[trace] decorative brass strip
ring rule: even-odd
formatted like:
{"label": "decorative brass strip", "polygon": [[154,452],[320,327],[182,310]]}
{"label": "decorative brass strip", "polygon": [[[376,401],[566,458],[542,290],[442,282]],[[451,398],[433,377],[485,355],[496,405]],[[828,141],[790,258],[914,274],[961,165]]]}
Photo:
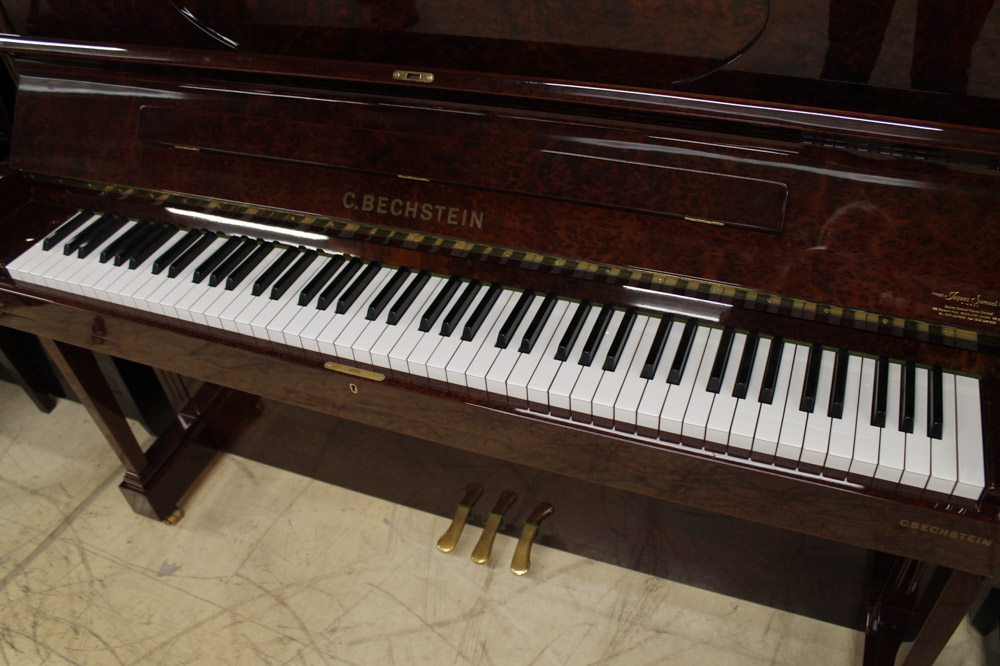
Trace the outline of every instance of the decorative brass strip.
{"label": "decorative brass strip", "polygon": [[395,70],[392,75],[394,80],[423,83],[433,83],[435,79],[434,73],[402,70]]}
{"label": "decorative brass strip", "polygon": [[366,379],[377,381],[385,381],[385,375],[381,373],[366,370],[333,362],[325,362],[323,368],[337,372]]}
{"label": "decorative brass strip", "polygon": [[[831,305],[763,292],[749,291],[743,302],[752,309],[767,311],[776,303],[791,316],[801,318],[807,314],[819,320],[837,319],[838,313],[850,312],[850,318],[859,323],[855,325],[873,332],[889,333],[905,338],[915,331],[926,331],[930,325],[940,331],[942,344],[974,350],[984,343],[1000,345],[1000,335],[947,325],[859,310],[843,310]],[[736,298],[730,285],[649,270],[627,270],[617,266],[552,255],[547,255],[477,242],[476,250],[481,256],[552,268],[566,274],[585,275],[618,275],[641,285],[655,287],[658,291],[726,302]],[[409,247],[416,245],[432,246],[445,251],[467,247],[468,240],[329,217],[299,213],[287,210],[254,206],[263,218],[289,224],[307,224],[343,234],[377,236],[396,241]],[[217,200],[205,197],[101,183],[79,179],[48,176],[41,174],[23,173],[24,177],[38,181],[108,193],[152,199],[190,208],[211,208],[214,214],[228,214],[235,217],[246,215],[251,205]],[[689,218],[696,222],[712,223],[711,221]]]}

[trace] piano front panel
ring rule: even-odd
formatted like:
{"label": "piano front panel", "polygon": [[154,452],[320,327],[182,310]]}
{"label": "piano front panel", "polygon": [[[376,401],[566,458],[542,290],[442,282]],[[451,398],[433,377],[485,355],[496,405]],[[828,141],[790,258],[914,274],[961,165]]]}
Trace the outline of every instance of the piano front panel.
{"label": "piano front panel", "polygon": [[[24,66],[12,164],[28,172],[153,189],[169,181],[175,191],[319,214],[626,267],[650,269],[951,326],[970,327],[994,338],[1000,330],[990,248],[1000,243],[1000,209],[995,204],[996,176],[981,169],[908,160],[678,128],[668,133],[635,120],[583,122],[553,113],[500,111],[497,107],[408,101],[401,110],[399,101],[350,93],[332,94],[260,83],[227,92],[194,78],[142,88],[111,75],[34,65]],[[355,132],[367,170],[347,167],[342,133]],[[207,134],[192,123],[190,114],[212,108],[227,131]],[[297,123],[302,132],[269,131],[282,123]],[[754,215],[732,213],[744,199]],[[242,148],[229,139],[230,135],[251,137]]]}

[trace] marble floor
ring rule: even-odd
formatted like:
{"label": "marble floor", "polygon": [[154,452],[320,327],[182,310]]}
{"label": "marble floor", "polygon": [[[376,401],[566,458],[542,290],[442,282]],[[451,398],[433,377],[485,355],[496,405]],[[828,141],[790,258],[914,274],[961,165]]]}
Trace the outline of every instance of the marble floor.
{"label": "marble floor", "polygon": [[[62,400],[51,415],[40,414],[16,386],[0,382],[0,662],[11,664],[413,664],[743,664],[836,665],[860,663],[861,636],[852,631],[537,546],[530,575],[520,578],[506,571],[515,543],[500,535],[490,564],[476,567],[469,558],[478,528],[470,527],[454,553],[442,555],[433,546],[449,521],[235,457],[220,455],[184,503],[187,515],[174,527],[133,515],[118,490],[123,470],[80,405]],[[965,622],[952,639],[938,663],[968,665],[997,663],[996,635],[986,642]]]}

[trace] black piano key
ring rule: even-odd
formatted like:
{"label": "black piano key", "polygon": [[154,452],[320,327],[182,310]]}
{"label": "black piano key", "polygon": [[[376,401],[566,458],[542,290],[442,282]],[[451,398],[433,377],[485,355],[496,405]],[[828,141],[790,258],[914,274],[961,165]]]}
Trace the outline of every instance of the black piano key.
{"label": "black piano key", "polygon": [[530,290],[524,290],[500,330],[495,346],[502,349],[506,349],[529,308],[535,294]]}
{"label": "black piano key", "polygon": [[163,229],[163,225],[152,223],[139,222],[132,230],[141,229],[132,238],[122,243],[114,253],[113,261],[115,266],[120,266],[128,263],[139,248],[144,247],[150,239],[158,237]]}
{"label": "black piano key", "polygon": [[776,387],[779,369],[783,352],[784,342],[783,338],[779,336],[772,339],[767,360],[765,366],[765,371],[758,399],[763,404],[772,404]]}
{"label": "black piano key", "polygon": [[662,317],[659,323],[641,372],[640,377],[644,379],[652,379],[660,362],[673,321],[672,315],[668,314]]}
{"label": "black piano key", "polygon": [[846,387],[849,361],[850,357],[849,352],[844,349],[839,349],[836,355],[832,388],[828,410],[828,417],[839,419],[843,417],[843,412],[846,393]]}
{"label": "black piano key", "polygon": [[929,437],[941,440],[943,432],[943,383],[942,368],[936,365],[931,368],[929,373],[928,396],[928,418],[927,433]]}
{"label": "black piano key", "polygon": [[193,274],[193,283],[199,283],[207,277],[233,252],[242,244],[244,239],[240,237],[230,237],[223,244],[197,267]]}
{"label": "black piano key", "polygon": [[448,337],[457,327],[459,322],[470,306],[476,295],[481,287],[481,283],[476,280],[472,280],[467,285],[442,322],[440,333],[443,336]]}
{"label": "black piano key", "polygon": [[85,227],[63,246],[63,253],[67,256],[77,251],[83,244],[87,242],[107,224],[113,220],[113,216],[105,213]]}
{"label": "black piano key", "polygon": [[43,240],[42,249],[47,251],[59,244],[68,237],[89,219],[94,215],[89,211],[84,211],[79,213],[63,224],[51,234]]}
{"label": "black piano key", "polygon": [[681,336],[677,350],[671,364],[671,368],[667,378],[667,382],[675,385],[681,382],[687,363],[688,358],[690,354],[694,336],[698,325],[695,320],[687,320]]}
{"label": "black piano key", "polygon": [[154,261],[152,269],[152,274],[159,274],[165,269],[202,236],[201,230],[191,229],[175,243],[163,253]]}
{"label": "black piano key", "polygon": [[254,240],[247,238],[243,238],[239,246],[230,254],[220,264],[216,269],[212,271],[209,277],[209,286],[214,287],[221,283],[236,269],[253,250],[257,245]]}
{"label": "black piano key", "polygon": [[814,411],[816,398],[818,387],[818,381],[822,359],[822,345],[814,343],[810,348],[807,360],[806,374],[804,379],[803,390],[800,400],[799,410],[804,412],[811,413]]}
{"label": "black piano key", "polygon": [[479,303],[476,308],[463,327],[462,341],[471,341],[479,330],[492,309],[502,291],[500,284],[492,283],[483,298]]}
{"label": "black piano key", "polygon": [[746,397],[759,343],[759,337],[757,332],[751,331],[747,335],[736,377],[732,396],[741,399],[745,399]]}
{"label": "black piano key", "polygon": [[304,306],[311,302],[316,295],[320,292],[340,267],[344,263],[345,259],[343,255],[335,255],[330,257],[318,272],[317,272],[300,293],[298,303],[300,306]]}
{"label": "black piano key", "polygon": [[378,262],[370,262],[353,283],[346,290],[337,303],[336,310],[337,314],[343,314],[351,307],[381,269],[381,264]]}
{"label": "black piano key", "polygon": [[174,278],[190,264],[210,246],[217,239],[213,234],[206,233],[198,237],[195,243],[185,251],[169,265],[168,272],[168,278]]}
{"label": "black piano key", "polygon": [[342,290],[346,288],[348,284],[361,269],[362,265],[362,261],[357,257],[352,257],[339,273],[335,276],[321,293],[317,302],[317,309],[324,310],[335,300]]}
{"label": "black piano key", "polygon": [[725,327],[722,333],[719,346],[718,346],[710,374],[707,386],[707,391],[714,393],[719,393],[731,351],[734,334],[733,328]]}
{"label": "black piano key", "polygon": [[409,275],[410,269],[406,267],[400,267],[390,279],[368,307],[366,315],[366,320],[375,320],[381,313],[388,304]]}
{"label": "black piano key", "polygon": [[900,397],[900,407],[899,428],[902,432],[909,433],[914,433],[915,391],[916,378],[914,361],[907,361],[903,367]]}
{"label": "black piano key", "polygon": [[390,309],[387,319],[388,325],[395,325],[404,315],[430,278],[430,272],[423,270],[416,275],[414,279],[407,287]]}
{"label": "black piano key", "polygon": [[[127,244],[131,247],[131,244],[137,242],[143,235],[149,231],[149,225],[140,222],[136,224],[128,231],[121,235],[113,241],[102,248],[98,257],[99,263],[106,263],[114,259],[121,248]],[[120,261],[114,264],[120,266]]]}
{"label": "black piano key", "polygon": [[578,364],[588,367],[592,364],[593,359],[606,331],[614,311],[614,309],[611,305],[605,304],[600,311],[593,327],[583,347]]}
{"label": "black piano key", "polygon": [[432,327],[437,320],[461,285],[461,278],[452,275],[446,282],[443,288],[435,297],[429,306],[421,316],[418,326],[418,330],[422,332],[430,331]]}
{"label": "black piano key", "polygon": [[876,427],[883,428],[886,424],[889,369],[890,365],[887,357],[883,356],[878,359],[876,366],[876,371],[873,401],[871,415],[871,425]]}
{"label": "black piano key", "polygon": [[259,296],[277,279],[296,258],[300,252],[298,248],[289,247],[285,249],[271,265],[262,273],[258,277],[255,281],[250,292],[254,296]]}
{"label": "black piano key", "polygon": [[544,298],[523,337],[518,350],[521,353],[530,353],[533,349],[541,332],[545,326],[552,312],[557,301],[557,297],[553,294],[547,294]]}
{"label": "black piano key", "polygon": [[161,226],[157,231],[146,239],[135,248],[128,261],[128,269],[133,270],[140,266],[169,241],[178,231],[177,227],[167,226]]}
{"label": "black piano key", "polygon": [[225,290],[234,290],[267,256],[274,249],[274,245],[267,243],[262,243],[226,278]]}
{"label": "black piano key", "polygon": [[114,217],[89,239],[78,248],[77,255],[80,259],[85,258],[104,244],[107,240],[124,226],[127,220],[121,217]]}
{"label": "black piano key", "polygon": [[292,266],[275,283],[269,296],[269,300],[276,300],[281,299],[307,268],[316,260],[319,255],[316,250],[309,250],[304,252]]}
{"label": "black piano key", "polygon": [[556,352],[555,360],[562,361],[566,361],[570,352],[575,344],[587,317],[592,307],[588,301],[582,301],[579,305],[572,318],[569,325],[562,338]]}
{"label": "black piano key", "polygon": [[628,308],[626,311],[613,340],[610,348],[603,365],[603,370],[613,372],[617,367],[623,349],[633,328],[637,316],[634,308]]}

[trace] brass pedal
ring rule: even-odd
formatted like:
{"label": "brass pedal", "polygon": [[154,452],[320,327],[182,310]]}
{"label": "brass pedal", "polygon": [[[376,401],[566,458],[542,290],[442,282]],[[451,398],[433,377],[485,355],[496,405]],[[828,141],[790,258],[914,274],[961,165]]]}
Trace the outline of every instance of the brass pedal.
{"label": "brass pedal", "polygon": [[456,513],[449,528],[440,538],[437,543],[438,550],[444,553],[449,553],[455,548],[457,544],[472,507],[480,497],[484,488],[478,483],[469,483],[462,499],[457,505]]}
{"label": "brass pedal", "polygon": [[489,515],[479,540],[470,558],[477,564],[484,564],[488,562],[496,534],[503,522],[503,516],[517,500],[517,494],[511,491],[504,491],[500,496],[495,505],[493,510]]}
{"label": "brass pedal", "polygon": [[535,537],[539,528],[539,524],[554,512],[554,508],[550,503],[544,502],[537,505],[524,523],[522,532],[513,557],[511,567],[511,573],[520,576],[527,574],[530,567],[530,551]]}

